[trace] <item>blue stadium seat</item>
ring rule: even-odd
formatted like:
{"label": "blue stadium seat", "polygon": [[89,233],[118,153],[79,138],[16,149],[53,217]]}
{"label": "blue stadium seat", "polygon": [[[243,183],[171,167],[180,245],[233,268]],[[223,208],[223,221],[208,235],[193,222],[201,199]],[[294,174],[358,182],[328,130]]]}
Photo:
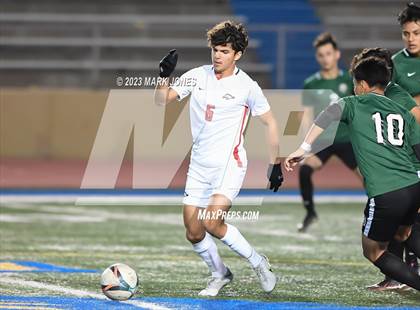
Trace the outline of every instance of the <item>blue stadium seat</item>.
{"label": "blue stadium seat", "polygon": [[[275,69],[272,74],[272,80],[275,88],[301,88],[303,84],[304,79],[317,70],[317,65],[313,55],[312,41],[320,31],[316,31],[310,30],[306,32],[289,32],[286,34],[285,63],[284,73],[285,79],[282,84],[277,78],[278,45],[276,32],[270,31],[250,31],[250,35],[261,42],[258,52],[261,62],[266,63],[271,63]],[[280,0],[264,0],[260,1],[252,0],[231,0],[231,5],[235,14],[246,16],[249,24],[261,24],[284,25],[292,26],[301,25],[311,25],[320,26],[320,22],[312,5],[306,0],[284,1]]]}

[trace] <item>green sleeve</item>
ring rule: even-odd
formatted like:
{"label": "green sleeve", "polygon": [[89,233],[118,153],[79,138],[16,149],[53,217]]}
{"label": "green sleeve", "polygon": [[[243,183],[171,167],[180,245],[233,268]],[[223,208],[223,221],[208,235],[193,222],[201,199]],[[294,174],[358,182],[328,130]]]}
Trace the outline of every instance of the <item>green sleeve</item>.
{"label": "green sleeve", "polygon": [[395,63],[394,63],[392,75],[392,80],[391,78],[392,82],[399,84],[398,83],[398,75],[395,65]]}
{"label": "green sleeve", "polygon": [[416,108],[417,104],[413,97],[405,90],[402,87],[401,90],[401,102],[405,108],[409,111],[411,111],[415,106]]}
{"label": "green sleeve", "polygon": [[417,105],[413,98],[411,97],[409,98],[412,100],[407,100],[405,103],[405,107],[406,107],[408,111],[410,111],[414,108],[418,106]]}
{"label": "green sleeve", "polygon": [[405,107],[408,111],[411,111],[414,107],[418,106],[416,102],[410,94],[403,88],[397,84],[398,85],[394,85],[393,90],[394,88],[394,94],[387,97],[394,101],[398,102],[399,103]]}
{"label": "green sleeve", "polygon": [[420,144],[420,126],[416,121],[414,117],[410,114],[409,123],[410,132],[409,135],[409,142],[411,146],[415,145]]}
{"label": "green sleeve", "polygon": [[349,97],[345,97],[347,98],[343,98],[338,101],[337,104],[339,104],[342,110],[341,118],[340,120],[345,123],[347,124],[351,123],[351,121],[353,117],[353,106],[352,102]]}

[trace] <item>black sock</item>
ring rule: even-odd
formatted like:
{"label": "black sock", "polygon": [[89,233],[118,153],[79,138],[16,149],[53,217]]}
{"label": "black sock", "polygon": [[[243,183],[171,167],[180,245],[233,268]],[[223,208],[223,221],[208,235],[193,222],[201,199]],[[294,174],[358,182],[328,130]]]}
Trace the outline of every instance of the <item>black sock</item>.
{"label": "black sock", "polygon": [[395,240],[392,240],[389,244],[387,249],[389,253],[391,253],[396,256],[402,260],[403,259],[404,247],[402,243]]}
{"label": "black sock", "polygon": [[419,220],[418,222],[419,216],[417,216],[417,220],[413,226],[412,229],[410,236],[407,240],[406,243],[410,251],[412,251],[416,256],[420,258],[420,224]]}
{"label": "black sock", "polygon": [[304,206],[308,213],[309,214],[314,215],[316,214],[314,206],[313,197],[313,190],[312,175],[314,171],[313,168],[308,165],[304,165],[300,167],[299,174],[299,182],[301,195],[303,200]]}
{"label": "black sock", "polygon": [[[393,240],[389,243],[388,248],[388,252],[403,260],[404,248],[404,247],[402,243],[395,240]],[[386,275],[386,279],[390,280],[391,278],[387,276]]]}
{"label": "black sock", "polygon": [[401,259],[392,254],[386,251],[374,262],[374,265],[378,267],[383,273],[389,277],[416,289],[420,291],[420,276],[410,269],[410,267],[405,264]]}

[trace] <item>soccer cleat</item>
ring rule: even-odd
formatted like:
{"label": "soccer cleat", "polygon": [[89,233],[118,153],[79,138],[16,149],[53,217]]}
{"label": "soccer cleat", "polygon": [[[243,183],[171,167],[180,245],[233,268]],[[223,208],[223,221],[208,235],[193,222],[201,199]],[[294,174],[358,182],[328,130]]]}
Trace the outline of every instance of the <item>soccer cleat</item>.
{"label": "soccer cleat", "polygon": [[227,272],[223,278],[219,278],[213,277],[210,278],[207,284],[207,287],[201,291],[200,291],[198,295],[201,296],[213,297],[217,296],[219,292],[222,288],[233,280],[233,275],[229,269],[230,268],[227,268]]}
{"label": "soccer cleat", "polygon": [[258,278],[259,278],[262,289],[266,292],[269,293],[274,290],[275,287],[277,282],[277,278],[271,269],[271,265],[269,263],[268,259],[265,255],[261,255],[263,256],[263,258],[260,264],[256,267],[254,269],[256,273]]}
{"label": "soccer cleat", "polygon": [[306,232],[311,225],[318,221],[318,215],[317,217],[316,213],[308,213],[305,217],[303,221],[303,222],[298,225],[298,232],[302,232],[302,233]]}
{"label": "soccer cleat", "polygon": [[368,290],[376,291],[380,291],[399,290],[405,290],[407,287],[407,285],[401,283],[395,280],[386,278],[384,280],[378,283],[367,287]]}

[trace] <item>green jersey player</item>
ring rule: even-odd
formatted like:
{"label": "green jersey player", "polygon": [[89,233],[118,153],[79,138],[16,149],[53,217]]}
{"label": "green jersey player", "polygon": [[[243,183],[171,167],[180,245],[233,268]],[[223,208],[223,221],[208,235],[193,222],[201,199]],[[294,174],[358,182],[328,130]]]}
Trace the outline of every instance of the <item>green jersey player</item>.
{"label": "green jersey player", "polygon": [[[402,29],[402,37],[405,44],[405,48],[394,55],[391,62],[389,52],[385,53],[383,49],[366,49],[359,55],[368,56],[378,56],[386,60],[393,70],[392,81],[385,90],[385,95],[391,99],[404,105],[415,117],[418,123],[420,123],[420,106],[416,106],[415,97],[420,104],[420,75],[415,76],[420,70],[420,8],[413,4],[409,4],[399,15],[399,19]],[[404,285],[396,281],[386,277],[384,280],[367,288],[374,290],[381,290],[404,289]],[[404,255],[404,245],[394,240],[390,243],[388,248],[390,252],[402,258]],[[406,262],[414,269],[419,270],[419,265],[415,255],[409,252],[406,246]],[[420,178],[420,161],[416,158],[413,152],[412,157]],[[420,215],[417,215],[416,223],[413,229],[420,229]],[[411,94],[413,97],[407,95]]]}
{"label": "green jersey player", "polygon": [[386,275],[420,291],[420,276],[400,259],[387,250],[388,243],[395,238],[401,241],[406,241],[411,250],[419,257],[420,253],[420,232],[411,229],[420,206],[420,183],[415,166],[410,156],[411,147],[420,160],[420,127],[411,113],[401,105],[384,96],[386,87],[390,81],[391,71],[384,60],[373,57],[369,57],[356,63],[352,69],[356,96],[345,97],[338,102],[332,104],[319,115],[300,148],[289,156],[285,162],[286,169],[290,171],[311,149],[312,144],[332,122],[341,120],[348,124],[350,137],[355,153],[359,168],[363,176],[366,190],[369,199],[365,209],[365,219],[362,230],[362,243],[364,255]]}
{"label": "green jersey player", "polygon": [[[305,107],[305,113],[313,113],[313,115],[317,115],[330,103],[342,97],[348,96],[352,94],[353,88],[352,80],[349,74],[338,67],[340,53],[335,39],[330,33],[321,33],[315,40],[313,44],[316,51],[315,55],[320,67],[320,71],[307,78],[304,83],[303,104]],[[340,121],[336,132],[333,144],[310,157],[305,159],[300,167],[299,174],[299,180],[300,190],[304,206],[306,210],[306,214],[302,222],[298,227],[298,232],[306,232],[309,226],[317,220],[318,216],[315,209],[313,197],[314,188],[312,180],[313,172],[322,168],[327,161],[334,155],[340,158],[347,167],[359,175],[356,162],[351,144],[349,139],[347,125]],[[328,135],[325,135],[317,141],[324,140],[320,144],[326,144],[326,140],[331,141],[334,139]]]}
{"label": "green jersey player", "polygon": [[411,2],[399,15],[398,20],[402,29],[402,38],[404,42],[405,48],[395,54],[392,59],[394,63],[394,69],[393,80],[410,93],[410,95],[414,97],[418,105],[420,105],[420,7]]}
{"label": "green jersey player", "polygon": [[[420,106],[420,6],[410,2],[405,9],[401,11],[398,17],[398,21],[401,27],[402,33],[402,37],[405,47],[403,50],[394,55],[393,59],[395,70],[395,80],[413,96],[419,106]],[[420,270],[418,262],[414,255],[408,251],[406,246],[406,262],[420,273]],[[420,231],[420,213],[416,217],[416,222],[414,229]]]}
{"label": "green jersey player", "polygon": [[[420,124],[420,106],[417,106],[416,102],[412,96],[404,89],[398,84],[392,81],[390,81],[386,87],[384,92],[385,96],[398,103],[407,109],[415,117],[416,121]],[[352,63],[353,68],[358,61],[370,57],[376,57],[384,60],[387,64],[393,73],[394,65],[389,50],[381,48],[366,48],[360,53],[354,57],[354,63]],[[411,151],[411,157],[417,170],[420,178],[420,162],[417,158],[414,152]]]}
{"label": "green jersey player", "polygon": [[[410,54],[406,48],[404,49],[398,52],[393,56],[394,68],[393,81],[399,84],[405,89],[415,98],[420,106],[420,72],[420,52],[417,56]],[[420,25],[416,27],[418,27],[420,32]]]}
{"label": "green jersey player", "polygon": [[[413,3],[408,3],[405,9],[401,11],[398,17],[398,21],[401,27],[403,40],[405,48],[397,53],[393,56],[394,68],[394,80],[398,83],[413,96],[419,106],[420,106],[420,6]],[[414,254],[409,252],[406,246],[406,261],[412,268],[417,270],[420,275],[420,270],[418,262]],[[416,217],[416,222],[414,229],[420,231],[420,213]],[[401,258],[404,254],[400,254]]]}

